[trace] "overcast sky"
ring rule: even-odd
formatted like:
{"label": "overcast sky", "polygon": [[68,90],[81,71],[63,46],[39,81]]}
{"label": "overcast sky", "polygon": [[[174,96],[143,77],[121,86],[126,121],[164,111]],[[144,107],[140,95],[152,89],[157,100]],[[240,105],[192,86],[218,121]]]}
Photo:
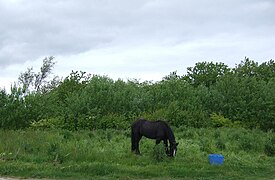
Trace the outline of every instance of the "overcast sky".
{"label": "overcast sky", "polygon": [[93,74],[107,75],[113,79],[120,78],[135,78],[141,80],[151,80],[158,81],[173,71],[177,71],[179,75],[184,75],[187,67],[194,66],[196,62],[205,61],[223,62],[231,67],[241,62],[246,56],[261,63],[275,58],[275,0],[270,0],[0,0],[0,87],[8,89],[12,82],[17,81],[18,75],[29,67],[33,67],[37,72],[41,66],[43,58],[47,56],[55,56],[56,64],[54,70],[54,74],[65,77],[73,70],[81,70]]}

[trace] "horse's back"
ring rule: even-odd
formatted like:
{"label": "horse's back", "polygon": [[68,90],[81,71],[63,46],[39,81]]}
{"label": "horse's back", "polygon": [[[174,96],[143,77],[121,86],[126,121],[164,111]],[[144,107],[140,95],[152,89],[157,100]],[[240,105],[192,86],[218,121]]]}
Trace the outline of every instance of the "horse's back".
{"label": "horse's back", "polygon": [[154,128],[167,127],[168,125],[165,121],[159,120],[155,121],[151,121],[141,118],[139,119],[138,119],[132,123],[132,128],[134,128],[138,126],[140,127],[141,126],[148,126]]}
{"label": "horse's back", "polygon": [[131,127],[133,128],[131,129],[136,128],[140,127],[143,123],[147,121],[148,120],[143,119],[139,119],[133,122]]}
{"label": "horse's back", "polygon": [[160,120],[156,121],[150,121],[143,119],[139,119],[133,123],[132,126],[132,131],[139,133],[139,134],[151,139],[155,139],[158,137],[165,137],[166,135],[166,128],[167,124],[163,121]]}

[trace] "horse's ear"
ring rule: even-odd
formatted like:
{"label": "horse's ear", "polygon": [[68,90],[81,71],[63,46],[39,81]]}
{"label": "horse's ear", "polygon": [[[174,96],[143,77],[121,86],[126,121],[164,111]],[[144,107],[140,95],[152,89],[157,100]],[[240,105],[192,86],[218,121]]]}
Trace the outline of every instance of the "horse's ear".
{"label": "horse's ear", "polygon": [[176,143],[176,145],[177,147],[179,143]]}

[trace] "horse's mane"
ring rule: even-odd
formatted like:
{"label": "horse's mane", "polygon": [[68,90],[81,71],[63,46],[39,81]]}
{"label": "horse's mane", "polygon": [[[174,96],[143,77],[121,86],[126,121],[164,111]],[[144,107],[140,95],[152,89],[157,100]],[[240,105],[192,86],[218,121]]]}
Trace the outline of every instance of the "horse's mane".
{"label": "horse's mane", "polygon": [[174,133],[173,132],[171,128],[167,122],[162,120],[158,120],[154,122],[160,122],[164,124],[168,130],[169,132],[169,137],[170,135],[169,140],[170,140],[174,141],[175,139]]}
{"label": "horse's mane", "polygon": [[152,121],[142,118],[141,118],[137,120],[148,121],[152,123],[163,123],[167,128],[171,129],[169,125],[166,121],[162,120],[158,120]]}
{"label": "horse's mane", "polygon": [[164,124],[165,126],[169,128],[170,127],[168,123],[165,121],[161,120],[157,120],[155,121],[151,121],[154,122],[160,122]]}
{"label": "horse's mane", "polygon": [[169,122],[167,122],[163,120],[159,120],[151,121],[144,118],[139,118],[138,121],[148,121],[152,123],[163,123],[168,129],[172,131],[168,123]]}

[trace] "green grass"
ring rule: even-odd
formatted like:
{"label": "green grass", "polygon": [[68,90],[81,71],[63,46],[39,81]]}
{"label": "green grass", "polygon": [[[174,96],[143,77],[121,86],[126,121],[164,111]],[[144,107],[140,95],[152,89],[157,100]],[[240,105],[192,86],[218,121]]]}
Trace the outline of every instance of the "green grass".
{"label": "green grass", "polygon": [[[172,159],[167,157],[159,156],[155,154],[164,152],[156,150],[154,141],[143,138],[140,145],[142,156],[133,155],[130,151],[130,135],[129,131],[104,130],[71,132],[66,130],[50,130],[0,131],[0,176],[3,177],[40,178],[61,179],[275,179],[275,169],[274,146],[270,145],[270,139],[274,139],[274,133],[271,132],[267,133],[256,130],[234,129],[227,128],[219,129],[203,129],[179,128],[174,131],[179,143],[177,157]],[[208,158],[209,153],[220,153],[224,155],[225,159],[224,164],[220,166],[209,165]]]}

